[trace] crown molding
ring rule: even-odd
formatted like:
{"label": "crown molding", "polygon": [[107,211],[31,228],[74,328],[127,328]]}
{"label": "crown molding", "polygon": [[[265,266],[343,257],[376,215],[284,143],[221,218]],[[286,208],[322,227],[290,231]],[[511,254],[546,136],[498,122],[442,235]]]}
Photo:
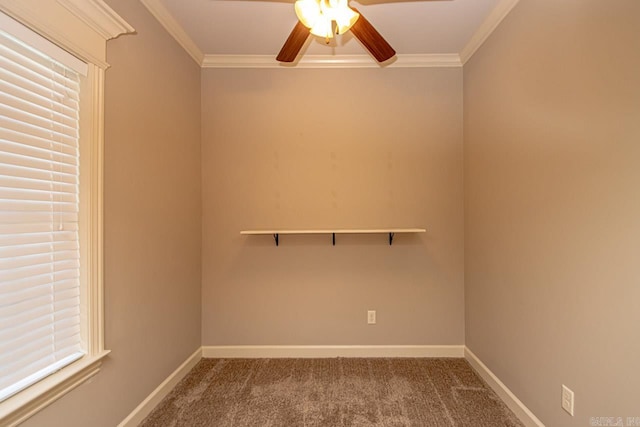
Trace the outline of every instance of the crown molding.
{"label": "crown molding", "polygon": [[117,36],[136,31],[102,0],[50,0],[46,1],[0,0],[0,10],[17,21],[76,56],[83,61],[97,65],[104,70],[110,66],[106,61],[106,41]]}
{"label": "crown molding", "polygon": [[161,2],[160,0],[140,0],[141,2],[158,21],[166,30],[182,47],[194,60],[199,66],[202,66],[204,55],[203,53],[196,44],[189,36],[183,28]]}
{"label": "crown molding", "polygon": [[60,4],[66,8],[81,20],[88,26],[102,36],[106,41],[117,37],[120,35],[135,32],[134,28],[130,25],[102,0],[57,0]]}
{"label": "crown molding", "polygon": [[370,55],[304,55],[296,63],[284,64],[276,61],[275,55],[204,55],[201,68],[268,68],[289,69],[312,68],[407,68],[457,67],[463,66],[458,54],[427,54],[399,55],[383,64],[376,63]]}
{"label": "crown molding", "polygon": [[[449,68],[462,67],[483,44],[503,20],[517,4],[520,0],[500,0],[459,54],[400,54],[383,64],[378,64],[368,55],[305,55],[296,62],[289,64],[283,64],[276,61],[274,55],[230,55],[204,54],[173,16],[159,0],[139,0],[167,31],[202,68],[273,68],[286,69],[309,68],[422,68],[445,67]],[[82,4],[84,0],[57,0],[62,3]],[[102,2],[102,0],[89,0],[90,3]]]}
{"label": "crown molding", "polygon": [[392,67],[405,68],[451,68],[462,67],[462,63],[460,57],[457,53],[450,54],[396,54],[397,60],[388,65]]}
{"label": "crown molding", "polygon": [[462,50],[460,54],[461,63],[464,65],[484,43],[503,20],[517,4],[520,0],[500,0],[500,1],[474,34],[467,44]]}

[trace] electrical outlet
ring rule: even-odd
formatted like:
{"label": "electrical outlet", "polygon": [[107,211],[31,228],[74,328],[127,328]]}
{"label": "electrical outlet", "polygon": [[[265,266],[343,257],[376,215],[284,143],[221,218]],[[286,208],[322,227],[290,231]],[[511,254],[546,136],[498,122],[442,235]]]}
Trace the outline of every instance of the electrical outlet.
{"label": "electrical outlet", "polygon": [[562,385],[562,408],[572,416],[574,416],[574,392],[568,388],[564,385]]}
{"label": "electrical outlet", "polygon": [[374,310],[369,310],[367,313],[367,323],[370,324],[376,324],[376,311]]}

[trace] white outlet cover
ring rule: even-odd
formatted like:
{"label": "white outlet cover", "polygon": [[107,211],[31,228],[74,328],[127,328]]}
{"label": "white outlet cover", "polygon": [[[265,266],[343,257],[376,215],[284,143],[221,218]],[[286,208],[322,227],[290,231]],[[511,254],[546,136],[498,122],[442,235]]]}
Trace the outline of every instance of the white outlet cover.
{"label": "white outlet cover", "polygon": [[376,311],[374,310],[369,310],[367,313],[367,323],[370,324],[376,324]]}
{"label": "white outlet cover", "polygon": [[574,392],[564,385],[562,385],[562,408],[572,416],[574,416]]}

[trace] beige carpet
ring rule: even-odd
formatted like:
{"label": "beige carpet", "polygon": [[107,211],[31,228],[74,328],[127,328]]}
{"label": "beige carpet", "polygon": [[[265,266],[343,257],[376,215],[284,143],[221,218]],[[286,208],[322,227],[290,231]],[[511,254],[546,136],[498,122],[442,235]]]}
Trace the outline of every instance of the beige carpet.
{"label": "beige carpet", "polygon": [[367,359],[338,358],[334,359],[202,359],[193,369],[140,425],[145,427],[204,426],[407,426],[522,426],[515,416],[473,370],[464,359]]}

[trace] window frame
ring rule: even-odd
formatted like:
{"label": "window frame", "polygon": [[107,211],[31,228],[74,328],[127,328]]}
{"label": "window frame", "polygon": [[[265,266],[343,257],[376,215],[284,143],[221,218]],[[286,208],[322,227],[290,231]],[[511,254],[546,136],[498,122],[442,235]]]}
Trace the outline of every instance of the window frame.
{"label": "window frame", "polygon": [[103,162],[104,140],[104,89],[105,71],[108,67],[106,60],[106,41],[122,34],[130,33],[135,30],[102,0],[0,0],[0,12],[4,13],[80,59],[87,64],[87,76],[82,78],[80,97],[80,228],[81,263],[80,268],[82,293],[81,310],[82,335],[87,355],[0,403],[0,424],[12,426],[20,423],[98,373],[104,358],[109,354],[104,345],[103,235]]}

